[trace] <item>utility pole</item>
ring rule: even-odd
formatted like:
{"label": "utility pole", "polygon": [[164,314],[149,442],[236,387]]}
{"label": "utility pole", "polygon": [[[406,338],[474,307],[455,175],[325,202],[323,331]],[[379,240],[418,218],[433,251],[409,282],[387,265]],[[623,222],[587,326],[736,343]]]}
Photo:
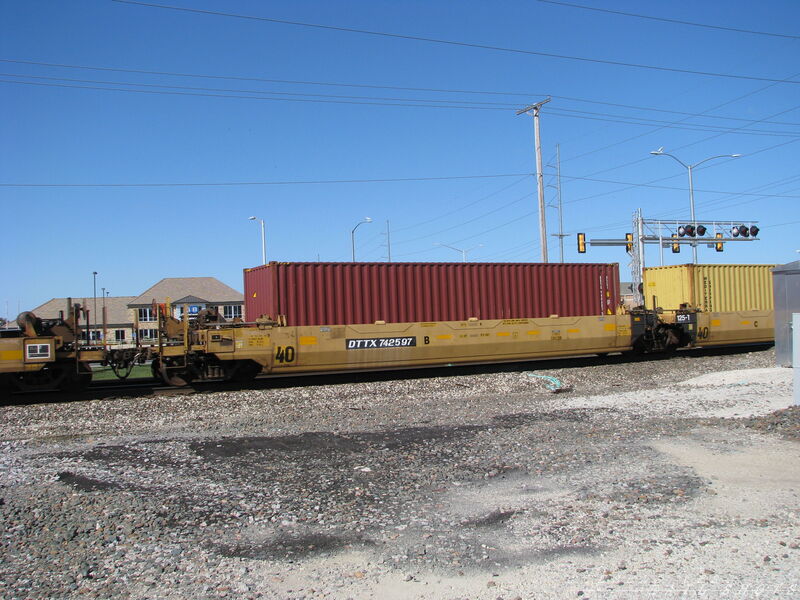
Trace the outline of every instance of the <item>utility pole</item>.
{"label": "utility pole", "polygon": [[542,101],[528,106],[518,111],[517,115],[528,113],[533,114],[534,124],[535,146],[537,173],[537,181],[540,229],[541,260],[544,264],[548,262],[546,223],[544,192],[541,151],[539,120],[539,115],[541,107],[552,99],[548,98]]}
{"label": "utility pole", "polygon": [[559,238],[560,252],[560,262],[564,263],[564,238],[566,235],[563,231],[563,212],[561,190],[560,165],[560,147],[557,143],[556,149],[557,159],[557,163],[556,167],[557,171],[557,194],[559,218],[559,233],[553,235]]}

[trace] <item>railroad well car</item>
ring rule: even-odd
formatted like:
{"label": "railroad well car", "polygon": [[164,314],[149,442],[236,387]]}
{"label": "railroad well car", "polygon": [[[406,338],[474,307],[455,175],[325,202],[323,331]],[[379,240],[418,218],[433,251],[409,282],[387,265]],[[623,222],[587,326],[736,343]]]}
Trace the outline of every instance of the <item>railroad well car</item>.
{"label": "railroad well car", "polygon": [[[680,348],[770,343],[775,339],[773,310],[708,311],[684,301],[671,311],[659,306],[624,310],[618,305],[618,265],[539,265],[515,268],[438,265],[426,271],[417,263],[405,270],[402,264],[368,263],[360,268],[349,263],[275,263],[245,272],[245,289],[254,301],[260,296],[269,310],[286,311],[252,316],[259,304],[247,304],[249,322],[228,323],[212,308],[191,319],[186,309],[181,320],[175,319],[170,304],[154,305],[158,335],[155,343],[123,351],[80,346],[79,308],[73,308],[70,317],[54,323],[40,323],[31,315],[23,316],[20,336],[0,340],[0,381],[23,391],[38,383],[63,388],[86,382],[89,363],[102,362],[123,373],[135,361],[151,360],[153,375],[171,385],[184,385],[194,380],[218,378],[245,381],[261,374],[275,374],[396,369],[427,366],[505,362],[620,352],[664,352]],[[445,286],[429,274],[449,268]],[[418,317],[450,317],[401,320],[411,312]],[[372,291],[359,296],[357,290],[365,286]],[[554,307],[568,314],[551,312]]]}

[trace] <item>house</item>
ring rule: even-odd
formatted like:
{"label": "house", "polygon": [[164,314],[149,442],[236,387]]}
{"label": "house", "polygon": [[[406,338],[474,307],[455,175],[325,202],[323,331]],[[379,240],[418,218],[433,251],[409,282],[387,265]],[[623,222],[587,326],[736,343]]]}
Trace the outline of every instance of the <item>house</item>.
{"label": "house", "polygon": [[[123,345],[130,344],[134,341],[133,330],[134,317],[133,312],[128,306],[135,296],[107,296],[98,298],[72,297],[72,303],[79,303],[85,308],[89,310],[90,328],[90,340],[95,341],[105,340],[110,345]],[[31,310],[37,317],[45,319],[53,319],[69,315],[68,297],[55,298]],[[81,333],[82,339],[86,340],[85,321],[80,324],[83,329]],[[94,310],[95,301],[97,306],[97,315]],[[106,335],[102,335],[105,329]]]}
{"label": "house", "polygon": [[[155,315],[152,309],[153,302],[160,303],[170,302],[174,317],[182,318],[185,306],[190,317],[207,308],[217,308],[226,320],[243,317],[243,294],[212,277],[187,277],[183,278],[165,278],[137,296],[100,297],[96,298],[73,297],[72,301],[77,302],[90,311],[89,338],[93,341],[103,341],[109,345],[132,345],[138,340],[153,340],[157,338],[157,328]],[[55,298],[31,310],[38,317],[48,319],[68,314],[68,298]],[[81,338],[86,340],[86,322],[81,321]]]}
{"label": "house", "polygon": [[135,312],[135,322],[138,322],[138,339],[153,339],[157,336],[156,317],[152,308],[153,302],[162,303],[171,302],[173,314],[176,318],[182,318],[185,306],[188,310],[189,316],[195,315],[205,308],[217,308],[222,316],[227,320],[242,318],[244,301],[243,294],[212,277],[189,277],[185,278],[164,278],[144,292],[130,301],[128,307]]}

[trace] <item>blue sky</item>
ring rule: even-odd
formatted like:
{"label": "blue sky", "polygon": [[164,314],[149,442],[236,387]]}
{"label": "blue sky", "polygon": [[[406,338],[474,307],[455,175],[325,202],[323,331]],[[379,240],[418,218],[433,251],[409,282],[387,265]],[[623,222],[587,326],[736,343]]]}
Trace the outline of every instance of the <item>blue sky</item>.
{"label": "blue sky", "polygon": [[[711,160],[694,171],[697,220],[759,221],[761,241],[727,245],[723,254],[700,246],[699,263],[782,263],[797,260],[800,187],[800,5],[795,1],[654,3],[578,0],[572,5],[532,0],[507,2],[170,0],[152,2],[189,11],[102,0],[75,2],[1,0],[0,9],[0,99],[4,115],[0,138],[0,203],[4,217],[0,315],[14,316],[55,296],[92,296],[92,271],[111,295],[136,295],[165,276],[212,276],[242,290],[242,268],[261,263],[260,229],[248,216],[265,219],[268,261],[350,260],[350,230],[366,215],[374,220],[356,230],[358,260],[386,261],[389,224],[392,261],[458,261],[462,255],[437,243],[467,250],[474,261],[538,261],[540,257],[532,119],[515,110],[552,96],[542,110],[541,127],[547,203],[556,205],[555,146],[560,146],[566,262],[619,262],[626,280],[629,260],[622,248],[591,247],[586,255],[576,254],[575,233],[585,232],[588,238],[623,238],[638,207],[647,219],[689,219],[687,171],[673,160],[648,154],[659,146],[692,164],[716,155],[740,153],[742,158]],[[557,209],[547,208],[549,260],[559,261]],[[680,254],[664,253],[665,265],[691,262],[688,246]],[[332,27],[463,43],[467,45],[345,31]],[[660,264],[658,246],[647,246],[647,266]],[[607,10],[678,21],[646,19]]]}

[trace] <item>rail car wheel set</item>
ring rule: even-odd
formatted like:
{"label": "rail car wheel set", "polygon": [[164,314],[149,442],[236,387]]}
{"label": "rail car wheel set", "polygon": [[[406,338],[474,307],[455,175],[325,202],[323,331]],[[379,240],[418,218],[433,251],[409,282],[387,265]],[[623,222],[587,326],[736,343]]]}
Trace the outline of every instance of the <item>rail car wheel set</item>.
{"label": "rail car wheel set", "polygon": [[[245,316],[249,321],[226,322],[213,307],[191,319],[186,309],[178,319],[170,302],[153,303],[157,329],[156,342],[125,348],[110,348],[82,337],[85,308],[71,302],[56,319],[41,319],[26,311],[17,318],[18,330],[6,330],[0,338],[0,390],[4,393],[45,389],[78,390],[91,382],[92,365],[109,365],[118,377],[126,378],[135,364],[151,363],[152,375],[167,385],[182,386],[198,380],[248,381],[262,374],[341,372],[507,362],[610,353],[665,353],[679,349],[772,343],[774,339],[774,311],[763,301],[748,311],[730,301],[720,310],[710,309],[694,294],[674,309],[659,308],[656,296],[651,306],[624,309],[619,302],[618,265],[462,264],[436,264],[428,269],[401,263],[273,263],[245,271]],[[254,314],[254,300],[261,302],[272,314]],[[701,289],[710,299],[717,283],[713,281]],[[406,321],[376,318],[383,316],[418,318]],[[564,295],[583,298],[565,304]],[[770,277],[749,284],[761,287]]]}

